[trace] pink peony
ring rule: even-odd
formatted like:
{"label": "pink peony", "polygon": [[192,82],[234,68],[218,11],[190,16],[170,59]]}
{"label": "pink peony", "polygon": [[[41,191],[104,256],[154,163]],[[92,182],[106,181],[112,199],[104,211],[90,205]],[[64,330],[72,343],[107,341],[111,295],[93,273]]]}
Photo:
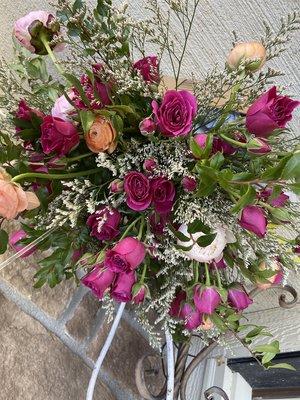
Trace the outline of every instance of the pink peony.
{"label": "pink peony", "polygon": [[277,89],[274,85],[272,88],[257,99],[248,110],[246,117],[246,126],[249,132],[259,137],[268,137],[275,129],[283,129],[292,118],[292,113],[295,108],[300,105],[300,102],[293,100],[286,96],[277,95]]}
{"label": "pink peony", "polygon": [[159,105],[155,100],[152,103],[153,112],[155,116],[155,120],[161,133],[166,136],[172,137],[185,136],[192,130],[193,120],[197,113],[197,102],[195,97],[189,92],[185,90],[180,91],[172,90],[168,90],[165,94],[161,104]]}

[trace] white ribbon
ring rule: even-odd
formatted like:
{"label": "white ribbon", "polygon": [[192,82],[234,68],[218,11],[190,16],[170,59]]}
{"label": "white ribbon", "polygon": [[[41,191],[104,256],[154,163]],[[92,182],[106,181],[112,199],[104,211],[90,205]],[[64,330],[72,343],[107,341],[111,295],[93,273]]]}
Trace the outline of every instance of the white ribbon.
{"label": "white ribbon", "polygon": [[172,336],[169,331],[170,330],[166,329],[165,334],[166,338],[167,356],[167,370],[168,374],[167,385],[167,393],[166,400],[173,400],[174,398],[174,377],[175,373],[174,354],[174,349]]}
{"label": "white ribbon", "polygon": [[108,351],[110,347],[121,319],[124,309],[125,309],[126,303],[121,303],[118,309],[118,311],[111,328],[104,345],[102,348],[98,358],[95,364],[89,384],[87,392],[86,400],[93,400],[94,391],[95,389],[95,385],[103,362]]}

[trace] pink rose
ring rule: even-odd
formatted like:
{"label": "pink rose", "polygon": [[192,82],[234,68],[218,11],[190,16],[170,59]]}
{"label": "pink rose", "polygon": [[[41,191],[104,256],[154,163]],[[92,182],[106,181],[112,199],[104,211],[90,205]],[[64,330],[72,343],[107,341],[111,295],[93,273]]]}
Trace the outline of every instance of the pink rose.
{"label": "pink rose", "polygon": [[111,193],[122,193],[124,188],[124,183],[123,181],[119,179],[114,179],[116,180],[112,181],[109,187]]}
{"label": "pink rose", "polygon": [[[14,25],[14,30],[13,34],[22,45],[28,50],[32,53],[41,54],[48,54],[43,44],[39,38],[40,32],[45,32],[50,42],[55,37],[60,35],[58,23],[53,23],[54,17],[53,15],[47,12],[43,11],[34,11],[21,18],[16,21]],[[63,48],[62,44],[58,44],[53,47],[53,50],[57,51],[61,51]]]}
{"label": "pink rose", "polygon": [[182,302],[185,301],[187,296],[185,291],[181,290],[176,294],[176,295],[172,303],[169,311],[169,315],[174,318],[179,318],[182,306]]}
{"label": "pink rose", "polygon": [[91,236],[96,237],[100,241],[109,241],[117,237],[120,233],[119,226],[121,219],[121,215],[118,210],[111,208],[113,209],[107,208],[109,207],[102,206],[90,216],[87,220],[87,224],[91,229]]}
{"label": "pink rose", "polygon": [[228,301],[229,305],[238,311],[241,311],[249,307],[253,302],[253,301],[248,295],[245,290],[243,286],[237,283],[234,283],[228,290]]}
{"label": "pink rose", "polygon": [[146,176],[141,173],[133,171],[128,173],[125,177],[124,182],[124,188],[126,195],[126,200],[128,207],[136,211],[142,211],[146,209],[150,206],[152,200],[151,187],[150,180]]}
{"label": "pink rose", "polygon": [[[27,238],[27,235],[25,231],[23,230],[19,230],[12,233],[9,238],[9,244],[13,249],[16,252],[18,252],[22,250],[25,246],[25,245],[19,243],[20,240]],[[29,256],[35,252],[36,250],[36,246],[34,246],[30,249],[25,251],[21,256],[23,258],[25,258]]]}
{"label": "pink rose", "polygon": [[145,118],[139,125],[140,132],[144,135],[147,136],[154,134],[156,130],[156,125],[152,118],[148,117],[149,118]]}
{"label": "pink rose", "polygon": [[189,177],[184,177],[182,180],[182,185],[185,192],[192,192],[196,190],[197,186],[197,182],[195,178]]}
{"label": "pink rose", "polygon": [[[74,106],[69,102],[65,95],[63,95],[57,99],[51,111],[52,118],[53,117],[58,118],[63,120],[66,121],[71,121],[71,117],[73,113],[74,114],[75,110]],[[68,93],[68,98],[69,96],[70,100],[74,100],[75,96],[75,94],[73,90],[72,90]]]}
{"label": "pink rose", "polygon": [[250,142],[255,143],[255,147],[254,145],[252,148],[248,147],[248,151],[253,154],[260,155],[262,155],[270,153],[272,150],[271,146],[268,144],[267,140],[260,138],[256,138]]}
{"label": "pink rose", "polygon": [[118,302],[128,302],[132,300],[132,293],[133,287],[136,282],[136,275],[134,271],[132,271],[128,273],[122,273],[118,274],[117,278],[113,287],[111,291],[111,294],[112,298]]}
{"label": "pink rose", "polygon": [[171,137],[184,136],[188,134],[192,130],[193,120],[197,113],[197,102],[195,96],[184,90],[180,91],[172,90],[168,90],[165,94],[161,104],[160,105],[155,101],[152,102],[153,113],[154,113],[157,125],[163,135]]}
{"label": "pink rose", "polygon": [[264,211],[261,207],[252,205],[254,206],[249,205],[243,209],[239,223],[241,227],[256,234],[259,237],[263,237],[266,235],[267,229],[267,220]]}
{"label": "pink rose", "polygon": [[152,192],[152,196],[153,196],[152,200],[155,210],[159,214],[168,214],[172,209],[174,202],[175,194],[175,187],[172,181],[171,181],[166,178],[158,177],[160,178],[154,178],[151,183]]}
{"label": "pink rose", "polygon": [[148,56],[136,62],[133,66],[133,68],[137,71],[139,71],[145,81],[149,83],[157,83],[160,81],[159,70],[158,60],[156,56]]}
{"label": "pink rose", "polygon": [[71,123],[55,117],[50,116],[46,116],[43,121],[41,128],[41,143],[43,151],[46,154],[55,153],[61,156],[68,154],[72,150],[78,145],[80,140],[79,135],[75,126]]}
{"label": "pink rose", "polygon": [[154,170],[157,166],[157,161],[155,159],[151,158],[147,159],[146,159],[143,164],[143,169],[148,172],[153,172]]}
{"label": "pink rose", "polygon": [[180,312],[180,318],[184,320],[184,326],[187,330],[191,331],[198,328],[202,323],[202,314],[196,309],[188,303],[184,303]]}
{"label": "pink rose", "polygon": [[259,137],[268,137],[275,130],[285,128],[287,124],[292,118],[292,113],[295,108],[300,105],[300,102],[293,100],[286,96],[277,95],[277,89],[274,85],[272,88],[257,99],[248,110],[246,117],[246,126],[249,132]]}
{"label": "pink rose", "polygon": [[43,119],[44,115],[40,110],[31,108],[26,102],[25,100],[20,100],[16,114],[16,118],[26,121],[30,121],[31,119],[32,114],[34,114],[39,117]]}
{"label": "pink rose", "polygon": [[165,228],[170,219],[168,214],[158,214],[154,212],[150,215],[149,219],[151,231],[156,235],[161,236],[165,233]]}
{"label": "pink rose", "polygon": [[225,258],[222,258],[218,261],[214,260],[213,262],[209,264],[210,268],[213,269],[226,269],[227,267],[227,265],[224,259]]}
{"label": "pink rose", "polygon": [[104,263],[105,267],[109,268],[111,271],[120,273],[123,272],[128,272],[136,269],[143,261],[146,253],[144,244],[139,241],[139,240],[132,237],[126,237],[116,244],[112,249],[107,251],[106,254]]}
{"label": "pink rose", "polygon": [[81,279],[82,284],[90,288],[93,293],[97,297],[101,300],[106,292],[110,287],[113,283],[116,277],[115,273],[106,268],[104,268],[102,264],[98,264],[94,266],[91,272],[90,272],[85,276]]}
{"label": "pink rose", "polygon": [[195,305],[199,312],[206,314],[213,314],[216,308],[217,308],[221,301],[221,297],[216,288],[212,287],[209,287],[197,285],[195,288],[194,295],[194,301]]}
{"label": "pink rose", "polygon": [[[211,154],[216,154],[214,153],[220,152],[224,154],[225,155],[233,155],[238,150],[225,141],[218,137],[214,137],[212,145]],[[205,148],[207,144],[208,135],[205,133],[200,133],[196,135],[195,134],[194,140],[201,149]],[[200,158],[196,155],[198,154],[193,154],[195,158]]]}
{"label": "pink rose", "polygon": [[269,198],[273,195],[272,194],[273,190],[271,188],[267,188],[265,189],[259,193],[259,198],[264,199],[262,200],[266,201],[274,207],[277,208],[283,207],[287,202],[289,200],[289,196],[282,191],[279,194],[279,195],[272,199]]}
{"label": "pink rose", "polygon": [[133,301],[135,304],[139,304],[143,303],[147,294],[147,288],[143,283],[142,285],[138,283],[133,288]]}

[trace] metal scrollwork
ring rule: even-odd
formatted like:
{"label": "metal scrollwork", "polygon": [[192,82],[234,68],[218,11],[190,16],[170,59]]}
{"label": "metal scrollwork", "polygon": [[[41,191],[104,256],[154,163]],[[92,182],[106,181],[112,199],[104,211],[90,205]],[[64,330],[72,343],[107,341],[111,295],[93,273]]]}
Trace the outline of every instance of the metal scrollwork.
{"label": "metal scrollwork", "polygon": [[215,398],[212,396],[217,395],[218,395],[222,397],[222,399],[226,400],[230,400],[229,399],[227,395],[221,388],[215,386],[205,391],[204,394],[206,400],[212,400]]}
{"label": "metal scrollwork", "polygon": [[298,301],[298,294],[297,292],[292,286],[288,285],[283,286],[281,285],[272,285],[272,286],[266,289],[254,288],[249,294],[251,298],[253,298],[259,294],[266,291],[266,290],[275,289],[280,289],[280,290],[288,293],[292,296],[292,300],[287,300],[287,297],[285,293],[281,293],[279,296],[278,300],[279,304],[280,307],[286,309],[290,309],[296,306]]}

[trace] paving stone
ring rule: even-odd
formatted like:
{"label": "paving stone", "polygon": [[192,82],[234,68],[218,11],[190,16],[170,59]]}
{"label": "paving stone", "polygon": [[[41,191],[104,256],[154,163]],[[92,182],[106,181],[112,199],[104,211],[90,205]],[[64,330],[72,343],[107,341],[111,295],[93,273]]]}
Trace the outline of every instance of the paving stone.
{"label": "paving stone", "polygon": [[[20,310],[13,304],[0,295],[0,357],[1,361],[0,376],[1,387],[0,394],[0,400],[84,400],[87,387],[91,372],[81,359],[75,355],[54,336],[35,320]],[[117,400],[110,390],[102,383],[98,382],[95,396],[95,400]]]}
{"label": "paving stone", "polygon": [[97,313],[101,304],[89,291],[84,297],[77,308],[72,319],[67,322],[66,327],[69,334],[77,340],[82,341],[90,337],[92,333],[96,318]]}

